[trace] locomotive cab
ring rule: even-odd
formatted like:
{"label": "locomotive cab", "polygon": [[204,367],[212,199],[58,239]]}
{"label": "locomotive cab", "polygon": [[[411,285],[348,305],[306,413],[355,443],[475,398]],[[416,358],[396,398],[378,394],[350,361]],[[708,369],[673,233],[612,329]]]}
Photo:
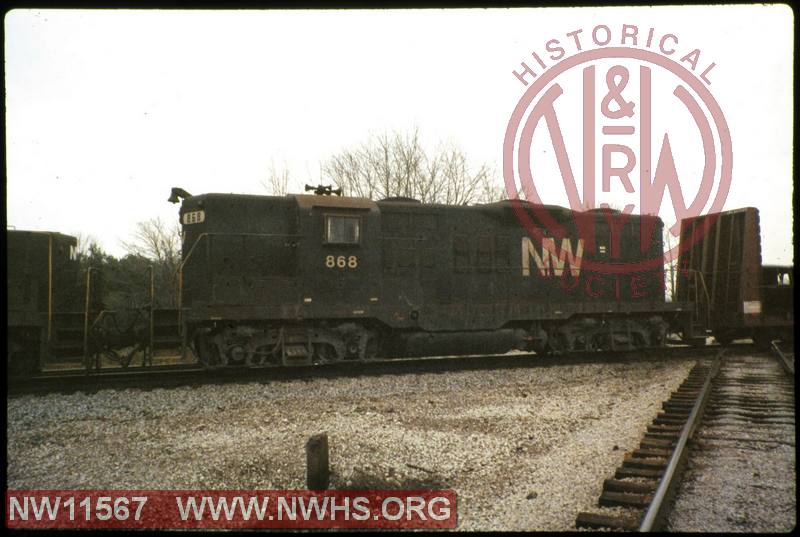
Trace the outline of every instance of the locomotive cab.
{"label": "locomotive cab", "polygon": [[[187,332],[201,361],[208,367],[228,366],[309,365],[315,362],[366,357],[368,332],[357,320],[370,314],[369,308],[379,300],[380,281],[371,273],[378,262],[374,238],[378,224],[377,206],[371,200],[314,195],[260,196],[205,194],[184,199],[181,209],[183,244],[180,278],[181,311]],[[304,319],[319,319],[312,327],[304,324]]]}
{"label": "locomotive cab", "polygon": [[[303,278],[303,304],[313,312],[339,318],[358,318],[364,315],[370,304],[375,304],[379,299],[379,273],[374,272],[379,263],[376,255],[377,229],[379,225],[377,205],[369,199],[298,195],[296,199],[301,220],[301,231],[308,239],[302,255],[304,260],[302,264],[306,277]],[[320,304],[325,304],[328,309],[326,314],[318,309]]]}

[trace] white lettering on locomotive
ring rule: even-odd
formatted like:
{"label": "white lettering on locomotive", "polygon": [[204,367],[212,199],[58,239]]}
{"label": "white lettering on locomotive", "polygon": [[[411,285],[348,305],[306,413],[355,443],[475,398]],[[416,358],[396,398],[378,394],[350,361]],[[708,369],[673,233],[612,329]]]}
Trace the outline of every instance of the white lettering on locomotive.
{"label": "white lettering on locomotive", "polygon": [[532,257],[541,277],[548,277],[552,274],[558,277],[563,274],[565,261],[569,263],[569,269],[573,277],[579,277],[584,245],[583,239],[578,239],[576,249],[574,253],[571,243],[571,239],[566,237],[562,239],[560,251],[556,248],[554,238],[542,238],[542,254],[540,256],[529,237],[523,237],[521,246],[522,256],[522,276],[530,276],[530,261]]}
{"label": "white lettering on locomotive", "polygon": [[188,212],[183,215],[183,223],[186,225],[198,223],[202,223],[205,218],[205,213],[203,209],[198,211],[194,211]]}
{"label": "white lettering on locomotive", "polygon": [[357,268],[358,264],[358,260],[357,256],[346,256],[342,255],[336,256],[332,255],[328,255],[325,259],[325,266],[328,268],[337,268],[342,269],[346,268],[353,269]]}

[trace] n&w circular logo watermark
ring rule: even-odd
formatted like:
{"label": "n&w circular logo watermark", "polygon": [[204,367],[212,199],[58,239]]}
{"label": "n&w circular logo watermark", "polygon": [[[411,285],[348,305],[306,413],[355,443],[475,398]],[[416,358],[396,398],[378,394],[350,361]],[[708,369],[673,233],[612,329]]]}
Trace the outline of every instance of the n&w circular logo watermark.
{"label": "n&w circular logo watermark", "polygon": [[[507,194],[513,200],[527,200],[530,204],[514,202],[515,213],[532,238],[544,248],[555,248],[553,237],[564,233],[562,223],[545,204],[565,199],[574,211],[598,210],[608,221],[612,234],[608,257],[585,256],[582,267],[598,272],[618,273],[651,270],[677,257],[679,250],[692,246],[686,241],[658,255],[641,256],[634,262],[613,258],[622,236],[613,237],[613,230],[622,229],[633,214],[661,216],[670,234],[677,238],[681,219],[721,211],[731,184],[733,159],[730,133],[723,112],[711,92],[715,65],[699,48],[686,46],[676,35],[630,24],[602,25],[579,29],[545,40],[512,74],[525,89],[509,120],[504,141],[503,171]],[[584,255],[599,247],[593,239],[594,230],[576,224]],[[649,251],[642,240],[641,253]]]}

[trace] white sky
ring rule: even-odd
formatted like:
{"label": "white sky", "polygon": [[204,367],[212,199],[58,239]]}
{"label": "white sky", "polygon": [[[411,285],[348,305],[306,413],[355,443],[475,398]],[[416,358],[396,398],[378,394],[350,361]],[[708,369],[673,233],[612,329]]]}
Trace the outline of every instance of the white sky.
{"label": "white sky", "polygon": [[524,61],[532,66],[531,51],[543,53],[545,42],[555,37],[568,44],[566,33],[581,28],[586,40],[596,24],[607,24],[619,39],[622,23],[679,36],[678,54],[701,48],[701,65],[715,62],[710,89],[727,118],[734,146],[733,184],[724,208],[755,206],[761,210],[763,260],[770,263],[792,263],[793,14],[786,6],[720,6],[712,7],[677,7],[359,11],[240,11],[14,10],[5,17],[7,188],[7,222],[17,228],[91,234],[112,254],[123,255],[119,240],[128,238],[136,222],[159,216],[169,221],[177,219],[177,206],[165,202],[171,187],[179,186],[192,193],[223,192],[262,194],[269,164],[289,169],[297,185],[319,182],[319,163],[342,149],[362,143],[372,131],[419,129],[430,148],[443,140],[457,143],[473,162],[494,165],[501,185],[503,139],[510,115],[526,88],[511,74]]}

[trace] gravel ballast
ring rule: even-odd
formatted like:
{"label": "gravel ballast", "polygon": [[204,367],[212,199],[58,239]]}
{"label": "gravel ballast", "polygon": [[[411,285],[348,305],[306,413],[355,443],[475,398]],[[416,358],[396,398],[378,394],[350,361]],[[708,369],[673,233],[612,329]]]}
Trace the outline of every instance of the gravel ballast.
{"label": "gravel ballast", "polygon": [[133,389],[86,394],[30,396],[8,399],[7,488],[228,489],[296,489],[305,487],[305,442],[312,433],[328,432],[332,470],[331,488],[397,488],[430,487],[454,489],[458,496],[459,530],[572,530],[577,512],[594,509],[604,481],[622,461],[625,452],[634,448],[662,403],[687,375],[693,361],[552,366],[544,368],[469,371],[233,384],[148,391]]}
{"label": "gravel ballast", "polygon": [[[784,376],[782,369],[774,359],[761,357],[739,357],[725,360],[721,376],[740,382],[729,385],[722,381],[718,396],[725,399],[723,411],[711,419],[708,415],[696,432],[694,446],[667,525],[667,530],[681,532],[707,531],[716,532],[789,532],[796,526],[796,442],[793,381]],[[770,403],[782,405],[780,409],[747,410],[734,402],[741,398],[763,405]],[[742,382],[767,375],[784,382]]]}

